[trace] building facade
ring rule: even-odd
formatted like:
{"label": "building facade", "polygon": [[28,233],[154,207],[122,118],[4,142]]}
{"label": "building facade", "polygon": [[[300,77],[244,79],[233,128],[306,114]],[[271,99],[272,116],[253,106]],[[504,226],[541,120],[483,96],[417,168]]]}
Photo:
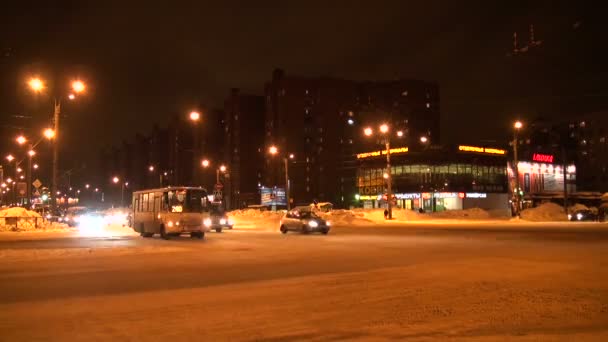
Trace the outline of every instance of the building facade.
{"label": "building facade", "polygon": [[226,203],[229,209],[243,208],[253,204],[259,204],[259,189],[263,180],[264,159],[265,155],[264,142],[264,97],[260,96],[244,94],[237,89],[233,89],[224,104],[223,134],[224,140],[224,160],[228,169],[225,181]]}
{"label": "building facade", "polygon": [[422,81],[402,80],[379,82],[361,82],[325,77],[311,78],[287,75],[281,70],[274,70],[272,80],[265,85],[265,147],[276,145],[280,151],[278,156],[266,155],[264,185],[285,187],[283,158],[292,154],[294,158],[289,159],[288,168],[290,183],[290,203],[295,204],[306,204],[316,200],[320,202],[332,202],[337,207],[348,207],[352,205],[356,189],[356,153],[376,145],[378,139],[366,139],[361,132],[368,125],[379,125],[386,122],[406,132],[403,142],[415,145],[422,135],[439,142],[439,90],[436,84]]}
{"label": "building facade", "polygon": [[[478,207],[483,209],[508,211],[510,199],[507,174],[507,151],[499,148],[460,145],[458,146],[431,146],[427,148],[412,148],[401,146],[391,149],[391,167],[393,202],[398,207],[406,209],[429,211],[457,210]],[[387,196],[387,187],[386,150],[373,150],[358,154],[357,184],[358,192],[356,196],[359,206],[373,208],[386,206]]]}

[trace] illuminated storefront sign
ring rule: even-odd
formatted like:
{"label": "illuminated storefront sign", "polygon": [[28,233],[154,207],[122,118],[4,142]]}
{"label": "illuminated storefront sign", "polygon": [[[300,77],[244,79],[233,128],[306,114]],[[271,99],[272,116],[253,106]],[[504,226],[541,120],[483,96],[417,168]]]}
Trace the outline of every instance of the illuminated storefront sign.
{"label": "illuminated storefront sign", "polygon": [[543,154],[534,153],[532,157],[533,161],[542,162],[553,163],[554,157],[553,155],[549,155]]}
{"label": "illuminated storefront sign", "polygon": [[458,193],[448,192],[441,192],[437,193],[434,193],[433,197],[436,198],[456,198],[458,197]]}
{"label": "illuminated storefront sign", "polygon": [[459,145],[459,148],[458,146],[459,151],[468,152],[472,152],[490,154],[501,155],[505,155],[507,151],[500,149],[484,147],[469,146],[463,145]]}
{"label": "illuminated storefront sign", "polygon": [[394,196],[398,199],[419,199],[420,197],[420,193],[398,193]]}
{"label": "illuminated storefront sign", "polygon": [[372,196],[368,195],[360,195],[359,198],[361,200],[375,200],[377,199],[377,195]]}
{"label": "illuminated storefront sign", "polygon": [[466,198],[487,198],[487,193],[466,193]]}
{"label": "illuminated storefront sign", "polygon": [[[357,159],[362,159],[371,157],[375,157],[383,155],[386,155],[387,151],[385,150],[380,150],[382,151],[377,151],[362,153],[357,154]],[[398,148],[394,148],[390,149],[390,153],[393,154],[407,153],[409,149],[407,148],[409,147],[400,147]]]}

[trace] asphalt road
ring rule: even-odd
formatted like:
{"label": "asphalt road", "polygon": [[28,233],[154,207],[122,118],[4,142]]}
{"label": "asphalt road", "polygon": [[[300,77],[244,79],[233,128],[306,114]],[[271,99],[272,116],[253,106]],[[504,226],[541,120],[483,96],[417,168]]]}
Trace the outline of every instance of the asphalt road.
{"label": "asphalt road", "polygon": [[288,234],[250,230],[238,230],[209,234],[204,241],[183,237],[168,241],[130,236],[84,238],[64,233],[0,234],[0,341],[45,340],[209,340],[275,341],[374,340],[422,340],[451,338],[457,340],[608,340],[608,226],[603,224],[515,225],[503,224],[441,225],[409,225],[384,227],[334,228],[328,236]]}

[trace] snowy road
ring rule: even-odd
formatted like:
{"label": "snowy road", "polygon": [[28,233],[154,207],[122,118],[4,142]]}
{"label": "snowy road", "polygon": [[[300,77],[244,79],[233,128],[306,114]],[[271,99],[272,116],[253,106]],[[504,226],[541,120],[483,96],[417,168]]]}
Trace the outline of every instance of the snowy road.
{"label": "snowy road", "polygon": [[123,234],[115,237],[85,237],[64,233],[0,234],[0,341],[47,340],[235,340],[244,341],[273,340],[422,340],[451,338],[457,340],[608,340],[608,226],[596,224],[523,225],[478,223],[469,225],[391,225],[387,227],[335,228],[328,236],[288,234],[250,230],[237,230],[219,234],[210,233],[205,241],[183,238],[166,241]]}

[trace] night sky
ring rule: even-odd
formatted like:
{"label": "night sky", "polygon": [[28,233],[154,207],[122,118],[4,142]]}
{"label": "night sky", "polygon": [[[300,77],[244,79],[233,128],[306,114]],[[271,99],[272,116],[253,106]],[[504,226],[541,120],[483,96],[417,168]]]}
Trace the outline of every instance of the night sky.
{"label": "night sky", "polygon": [[[230,88],[236,87],[260,95],[275,66],[284,68],[288,74],[311,76],[321,75],[360,80],[407,78],[437,81],[440,86],[443,142],[491,140],[504,141],[513,118],[531,119],[540,116],[553,118],[606,107],[608,96],[607,30],[600,11],[589,2],[580,4],[551,1],[482,1],[478,2],[456,1],[375,1],[353,2],[324,1],[236,2],[221,6],[202,1],[189,4],[172,1],[163,6],[149,2],[141,3],[100,1],[48,2],[4,2],[0,17],[0,98],[1,152],[9,151],[16,127],[28,126],[28,117],[35,117],[35,128],[43,126],[52,109],[50,94],[66,92],[61,88],[74,76],[84,79],[90,87],[85,96],[65,106],[68,158],[79,161],[94,158],[102,146],[121,144],[123,139],[132,139],[136,132],[148,133],[153,123],[165,124],[170,116],[197,108],[221,107]],[[527,44],[529,24],[535,24],[536,38],[543,44],[522,55],[511,56],[513,31],[518,31],[521,46]],[[27,91],[25,81],[29,75],[38,75],[52,82],[46,94],[35,97]]]}

